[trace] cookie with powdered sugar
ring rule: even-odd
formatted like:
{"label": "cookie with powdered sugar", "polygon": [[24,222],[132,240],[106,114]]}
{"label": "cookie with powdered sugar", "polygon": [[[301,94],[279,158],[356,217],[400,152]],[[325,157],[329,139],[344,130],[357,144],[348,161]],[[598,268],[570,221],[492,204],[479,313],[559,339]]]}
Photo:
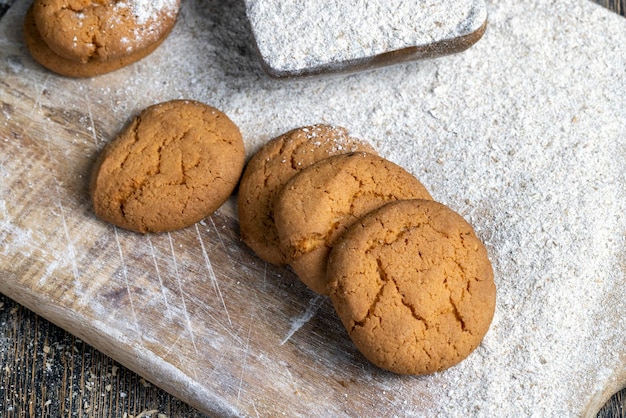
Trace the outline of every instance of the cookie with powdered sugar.
{"label": "cookie with powdered sugar", "polygon": [[107,73],[136,62],[153,52],[167,37],[175,25],[180,6],[180,0],[161,0],[157,1],[137,0],[124,2],[114,1],[102,1],[36,0],[26,13],[23,30],[26,46],[34,59],[49,70],[68,77],[90,77]]}
{"label": "cookie with powdered sugar", "polygon": [[83,0],[36,0],[32,6],[34,22],[44,42],[59,56],[72,61],[83,63],[90,61],[107,61],[120,58],[144,49],[164,38],[171,30],[175,23],[180,6],[180,0],[133,0],[127,1],[103,0],[99,1]]}
{"label": "cookie with powdered sugar", "polygon": [[323,124],[318,124],[294,129],[271,140],[255,153],[248,163],[240,183],[238,197],[238,212],[242,239],[263,260],[273,264],[285,264],[286,261],[280,247],[274,219],[273,208],[275,196],[280,190],[294,175],[317,161],[331,156],[360,150],[375,153],[373,147],[365,141],[353,137],[346,128]]}

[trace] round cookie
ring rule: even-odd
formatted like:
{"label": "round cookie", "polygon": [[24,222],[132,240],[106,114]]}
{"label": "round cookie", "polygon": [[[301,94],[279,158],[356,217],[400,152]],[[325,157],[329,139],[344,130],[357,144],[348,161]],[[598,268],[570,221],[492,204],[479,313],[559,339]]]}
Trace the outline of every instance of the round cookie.
{"label": "round cookie", "polygon": [[340,238],[329,256],[328,269],[330,296],[336,311],[354,343],[364,356],[379,367],[400,374],[424,374],[442,370],[456,364],[465,358],[480,344],[491,323],[495,311],[496,290],[493,278],[493,271],[484,246],[476,236],[472,228],[461,216],[442,204],[426,200],[410,200],[390,203],[369,214],[356,223]]}
{"label": "round cookie", "polygon": [[226,201],[235,188],[243,169],[245,155],[243,142],[239,129],[225,114],[210,106],[194,101],[176,100],[155,105],[146,109],[137,117],[110,143],[104,148],[94,167],[90,185],[90,191],[96,216],[123,228],[143,233],[171,231],[188,226],[208,216]]}
{"label": "round cookie", "polygon": [[263,260],[273,264],[285,264],[286,260],[281,252],[273,214],[273,204],[275,196],[291,177],[303,169],[320,160],[331,156],[360,150],[375,153],[374,149],[367,143],[351,136],[345,128],[330,125],[318,124],[294,129],[271,140],[252,156],[246,167],[239,186],[238,195],[238,213],[242,239]]}
{"label": "round cookie", "polygon": [[328,294],[326,271],[327,256],[335,241],[351,224],[367,213],[391,201],[403,199],[431,199],[430,194],[418,180],[403,168],[377,155],[361,152],[334,156],[320,161],[303,170],[289,181],[275,198],[274,212],[276,225],[281,247],[290,265],[302,282],[319,294]]}
{"label": "round cookie", "polygon": [[52,71],[63,76],[79,78],[90,77],[100,75],[111,72],[138,61],[153,52],[162,42],[165,38],[158,41],[143,49],[122,57],[103,62],[97,61],[89,61],[83,64],[63,58],[51,50],[41,37],[35,24],[31,7],[26,13],[23,30],[25,43],[32,57],[43,66]]}
{"label": "round cookie", "polygon": [[116,60],[147,48],[155,43],[159,43],[169,34],[175,23],[180,6],[180,0],[130,0],[126,1],[112,0],[35,0],[32,6],[34,22],[42,39],[55,54],[70,61],[84,63],[91,61],[102,61]]}

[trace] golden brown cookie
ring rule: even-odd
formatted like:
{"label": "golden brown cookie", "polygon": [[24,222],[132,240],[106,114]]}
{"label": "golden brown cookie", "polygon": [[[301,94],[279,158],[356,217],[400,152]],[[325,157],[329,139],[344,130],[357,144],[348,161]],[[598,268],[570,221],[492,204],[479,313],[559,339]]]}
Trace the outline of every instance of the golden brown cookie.
{"label": "golden brown cookie", "polygon": [[85,63],[92,61],[102,61],[116,60],[145,49],[163,40],[174,26],[180,6],[180,0],[35,0],[32,6],[34,22],[42,39],[55,54],[70,61]]}
{"label": "golden brown cookie", "polygon": [[329,125],[320,124],[297,128],[271,140],[252,156],[246,167],[239,187],[238,198],[238,212],[242,239],[262,259],[273,264],[285,264],[286,260],[281,252],[273,214],[273,202],[276,195],[289,179],[306,167],[329,156],[362,150],[375,153],[374,149],[367,143],[351,136],[345,128]]}
{"label": "golden brown cookie", "polygon": [[227,200],[237,184],[244,165],[244,146],[239,129],[225,114],[210,106],[194,101],[176,100],[155,105],[146,109],[103,150],[95,165],[90,185],[91,198],[97,216],[120,227],[143,233],[169,231],[186,227],[208,216]]}
{"label": "golden brown cookie", "polygon": [[430,194],[422,184],[412,175],[401,167],[379,156],[361,152],[334,156],[320,161],[303,170],[289,181],[276,197],[274,211],[276,226],[281,246],[289,264],[301,280],[314,291],[321,294],[327,294],[326,262],[329,251],[343,231],[362,216],[388,202],[401,199],[431,199]]}
{"label": "golden brown cookie", "polygon": [[150,45],[143,49],[122,57],[103,62],[95,61],[89,61],[83,64],[72,61],[62,57],[51,50],[41,37],[34,22],[34,21],[31,7],[26,14],[24,25],[24,37],[26,45],[31,55],[35,60],[48,69],[58,74],[70,77],[78,78],[95,76],[111,72],[138,61],[153,52],[161,43],[165,38]]}
{"label": "golden brown cookie", "polygon": [[372,362],[382,368],[401,374],[424,374],[442,370],[456,364],[465,358],[479,345],[487,331],[494,315],[496,294],[492,268],[485,247],[476,236],[472,228],[461,216],[442,204],[426,200],[410,200],[390,203],[369,214],[353,225],[337,242],[330,255],[328,265],[330,296],[337,313],[357,348]]}

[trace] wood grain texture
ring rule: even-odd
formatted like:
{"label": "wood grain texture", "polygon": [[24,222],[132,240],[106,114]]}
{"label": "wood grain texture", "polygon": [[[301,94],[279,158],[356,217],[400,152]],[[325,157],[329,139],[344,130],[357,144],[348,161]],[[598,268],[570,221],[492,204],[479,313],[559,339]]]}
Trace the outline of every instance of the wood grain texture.
{"label": "wood grain texture", "polygon": [[[83,416],[96,417],[119,416],[182,416],[201,417],[201,413],[179,401],[98,351],[4,296],[0,296],[0,405],[7,417],[40,416]],[[51,198],[49,209],[62,221],[51,226],[51,234],[62,234],[77,227],[68,219],[61,216],[69,210],[85,211],[85,201],[67,207]],[[617,393],[598,415],[603,417],[624,416],[625,391]],[[173,244],[167,238],[154,247],[163,254],[175,253],[176,245],[185,245],[193,241],[198,242],[198,236],[206,238],[201,231],[197,233],[193,232]],[[67,177],[59,176],[57,180],[64,184],[69,181],[70,187],[80,190],[85,186],[82,181],[72,183],[72,178],[84,178],[88,170],[87,166],[78,168]],[[46,161],[64,157],[59,149],[41,149],[31,157]],[[237,230],[227,218],[217,214],[209,228]],[[319,308],[315,299],[307,299],[308,294],[302,290],[299,307],[303,313],[308,307]],[[118,243],[98,243],[94,244],[93,249],[102,249],[98,245],[108,244],[108,256],[118,256]],[[279,287],[279,291],[286,292],[297,283],[285,272],[285,280]],[[624,15],[624,1],[617,2],[609,1],[600,2],[618,12]],[[123,270],[118,273],[118,293],[108,295],[113,298],[124,296]],[[66,117],[75,118],[80,116],[62,114],[56,109],[47,109],[51,118]],[[25,181],[15,186],[28,187],[27,178],[32,167],[23,167]],[[26,144],[33,140],[32,136],[19,135],[12,137]],[[58,184],[50,183],[42,195],[55,193]],[[165,291],[174,296],[180,289],[173,282]],[[46,266],[32,264],[29,268],[45,271]],[[97,126],[99,132],[113,132],[112,128]],[[130,318],[120,314],[119,322],[125,325]],[[321,325],[330,320],[328,314],[319,319]],[[229,244],[236,238],[228,235],[222,237]],[[222,246],[223,242],[212,242],[206,245]],[[185,324],[180,322],[178,332],[185,330]],[[339,381],[339,385],[350,385],[348,381]],[[242,312],[229,311],[229,315],[238,315]],[[115,347],[109,347],[109,353],[115,353]],[[197,309],[197,305],[190,304],[189,309]],[[173,272],[178,268],[171,264],[170,268]],[[209,291],[217,293],[214,288],[208,287]],[[28,210],[20,216],[29,216]],[[246,341],[239,341],[244,348]],[[64,291],[61,285],[57,291]],[[227,324],[228,318],[221,318]],[[307,325],[315,329],[315,324]]]}
{"label": "wood grain texture", "polygon": [[[15,49],[2,60],[9,65],[0,83],[3,93],[2,111],[6,118],[0,129],[0,156],[4,176],[2,206],[4,252],[2,261],[0,291],[134,370],[154,384],[185,399],[191,405],[219,415],[270,415],[281,410],[319,415],[347,410],[361,411],[370,401],[367,390],[345,398],[342,384],[358,371],[372,374],[373,366],[352,361],[354,353],[328,301],[316,296],[300,284],[288,269],[263,264],[240,242],[233,199],[213,215],[191,227],[172,233],[141,235],[113,227],[93,217],[86,187],[93,164],[104,138],[113,138],[126,122],[130,113],[124,104],[131,93],[124,88],[114,91],[116,106],[95,97],[126,80],[123,71],[82,85],[84,94],[77,94],[77,80],[54,77],[54,82],[47,73],[25,63]],[[20,33],[16,24],[7,31],[8,42],[18,45]],[[351,384],[356,388],[384,379],[384,374],[374,373],[369,380]],[[345,368],[326,368],[327,359],[340,359]],[[319,313],[308,322],[299,318]],[[299,364],[298,370],[291,370],[292,364]],[[326,341],[338,342],[331,348]]]}

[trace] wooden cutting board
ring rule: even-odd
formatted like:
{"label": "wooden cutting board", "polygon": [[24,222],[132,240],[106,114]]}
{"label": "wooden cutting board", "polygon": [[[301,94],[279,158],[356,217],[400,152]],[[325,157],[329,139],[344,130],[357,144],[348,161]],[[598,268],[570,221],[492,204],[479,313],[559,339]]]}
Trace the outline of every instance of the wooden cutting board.
{"label": "wooden cutting board", "polygon": [[[0,25],[0,291],[74,334],[166,390],[209,414],[245,416],[400,416],[531,415],[592,415],[626,379],[625,287],[626,57],[626,21],[587,2],[537,0],[523,5],[490,4],[490,26],[483,40],[462,55],[351,76],[284,82],[271,81],[263,75],[254,56],[241,2],[188,0],[173,34],[152,56],[119,72],[87,80],[70,80],[47,72],[30,59],[21,38],[21,23],[29,1],[17,2]],[[142,108],[160,101],[182,97],[201,100],[222,109],[241,127],[249,155],[267,140],[291,128],[316,122],[339,123],[377,144],[381,153],[418,174],[436,198],[466,216],[486,243],[495,268],[499,295],[496,319],[482,346],[458,367],[429,377],[400,377],[375,369],[355,350],[327,300],[306,290],[289,270],[261,263],[239,240],[234,198],[201,223],[174,233],[142,236],[112,227],[94,218],[86,190],[90,169],[99,150]]]}

